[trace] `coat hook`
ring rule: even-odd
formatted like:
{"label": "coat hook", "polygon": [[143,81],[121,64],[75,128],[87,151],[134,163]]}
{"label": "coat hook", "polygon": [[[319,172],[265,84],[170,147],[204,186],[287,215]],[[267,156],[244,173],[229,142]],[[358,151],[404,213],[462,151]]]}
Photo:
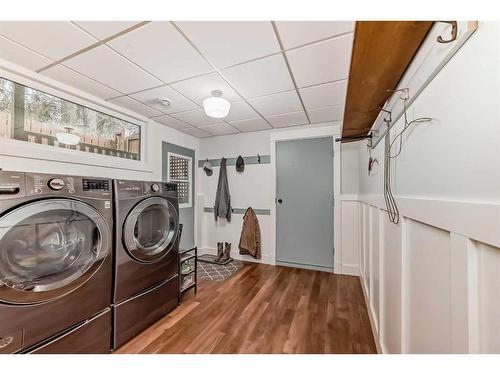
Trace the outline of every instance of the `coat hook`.
{"label": "coat hook", "polygon": [[261,159],[260,154],[257,154],[258,161],[259,165],[261,163]]}
{"label": "coat hook", "polygon": [[450,24],[452,27],[451,34],[451,38],[446,40],[441,37],[443,36],[439,36],[438,35],[437,40],[439,43],[449,43],[455,40],[456,40],[458,27],[457,21],[439,21],[437,22],[442,22]]}

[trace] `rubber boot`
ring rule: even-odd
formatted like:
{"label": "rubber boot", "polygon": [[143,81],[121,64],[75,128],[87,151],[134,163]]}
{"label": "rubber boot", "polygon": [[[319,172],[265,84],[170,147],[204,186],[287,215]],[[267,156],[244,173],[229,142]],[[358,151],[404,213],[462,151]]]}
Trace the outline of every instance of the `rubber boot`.
{"label": "rubber boot", "polygon": [[217,245],[217,255],[215,259],[215,262],[219,262],[219,259],[223,257],[224,253],[223,246],[224,244],[222,242],[218,242]]}
{"label": "rubber boot", "polygon": [[226,241],[225,245],[225,248],[223,254],[224,255],[220,258],[219,258],[218,262],[223,264],[223,263],[227,262],[230,258],[230,255],[231,243],[227,243]]}

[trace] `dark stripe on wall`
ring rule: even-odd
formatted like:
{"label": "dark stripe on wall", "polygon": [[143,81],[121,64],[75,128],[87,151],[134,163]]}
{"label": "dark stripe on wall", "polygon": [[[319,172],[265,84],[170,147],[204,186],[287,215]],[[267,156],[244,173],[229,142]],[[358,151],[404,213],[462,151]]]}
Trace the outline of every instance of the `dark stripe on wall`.
{"label": "dark stripe on wall", "polygon": [[[271,159],[270,155],[260,155],[260,163],[259,162],[259,156],[247,156],[243,157],[245,165],[257,164],[271,164]],[[226,166],[232,166],[236,165],[237,156],[234,158],[227,158]],[[210,163],[211,163],[212,167],[220,167],[220,159],[208,159]],[[208,160],[206,159],[198,160],[198,167],[203,167],[203,164]]]}
{"label": "dark stripe on wall", "polygon": [[[269,209],[257,209],[253,208],[254,212],[258,215],[269,215],[271,214],[271,210]],[[247,208],[232,208],[232,213],[235,214],[242,214],[242,215],[246,213]],[[214,208],[212,207],[204,207],[204,212],[214,212]]]}

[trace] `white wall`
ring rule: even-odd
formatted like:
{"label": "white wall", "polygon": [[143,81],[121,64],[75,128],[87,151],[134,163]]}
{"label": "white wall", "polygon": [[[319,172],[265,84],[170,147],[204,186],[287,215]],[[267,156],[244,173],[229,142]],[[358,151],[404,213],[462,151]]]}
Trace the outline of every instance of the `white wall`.
{"label": "white wall", "polygon": [[359,151],[360,145],[356,142],[351,143],[345,143],[341,145],[341,198],[339,204],[341,208],[341,221],[340,225],[341,237],[342,269],[341,273],[352,275],[359,275],[359,247],[360,245],[358,236],[359,208]]}
{"label": "white wall", "polygon": [[358,195],[359,191],[359,143],[354,142],[352,143],[345,143],[341,145],[341,163],[342,173],[341,190],[341,194],[345,196],[348,195]]}
{"label": "white wall", "polygon": [[[275,167],[272,159],[271,164],[251,165],[246,165],[244,173],[237,173],[234,166],[228,166],[228,179],[232,201],[232,206],[245,208],[251,206],[255,208],[271,209],[271,215],[258,215],[262,239],[262,258],[259,262],[274,264],[275,260],[275,201]],[[326,123],[315,126],[306,126],[216,137],[201,140],[199,159],[218,159],[222,157],[231,158],[240,155],[245,156],[268,155],[273,154],[272,143],[274,138],[301,138],[323,133],[330,136],[338,131],[339,123]],[[213,213],[200,213],[203,218],[200,222],[200,250],[209,253],[214,253],[217,242],[224,241],[233,242],[233,257],[240,258],[237,247],[239,242],[243,215],[234,214],[230,223],[222,219],[215,222]],[[213,207],[220,168],[216,167],[212,176],[206,176],[202,169],[198,167],[198,193],[199,201],[204,201],[204,206]],[[345,173],[342,165],[342,174],[339,173],[339,188],[340,178],[344,178],[348,181],[347,185],[353,194],[357,192],[358,182],[357,161],[358,155],[355,148],[349,148],[353,160],[346,159]],[[352,256],[348,253],[345,258],[349,263],[344,271],[348,273],[357,273],[357,248],[351,247]],[[339,240],[336,246],[336,262],[344,257]],[[252,257],[244,256],[245,260],[255,261]],[[335,241],[341,238],[340,229]],[[338,159],[342,158],[339,152]]]}
{"label": "white wall", "polygon": [[[358,237],[361,278],[377,341],[384,353],[464,353],[500,353],[500,300],[498,296],[500,284],[500,232],[498,228],[500,221],[500,85],[499,25],[493,22],[481,23],[479,28],[416,100],[409,110],[409,120],[421,116],[431,116],[435,121],[414,126],[405,136],[402,154],[393,163],[394,189],[401,216],[399,225],[390,223],[386,214],[383,196],[383,140],[371,154],[379,160],[371,177],[367,175],[368,152],[364,144],[359,147],[359,195],[357,227],[353,220],[351,231],[358,230]],[[402,126],[400,120],[392,132],[392,136]]]}
{"label": "white wall", "polygon": [[[271,164],[263,164],[259,165],[246,165],[243,173],[236,172],[235,166],[228,166],[227,171],[232,207],[246,208],[250,206],[254,208],[269,209],[274,205],[274,192],[272,191]],[[270,131],[264,131],[260,132],[246,133],[202,139],[200,147],[200,160],[209,159],[232,158],[240,155],[245,156],[270,155]],[[215,252],[217,242],[232,242],[232,256],[240,259],[238,247],[241,230],[243,215],[233,214],[231,222],[222,219],[214,220],[214,214],[202,212],[201,250],[207,253]],[[212,176],[208,176],[198,167],[198,193],[206,208],[214,206],[220,167],[215,167]],[[272,225],[269,215],[258,215],[261,232],[262,262],[271,264],[273,247],[269,229]],[[250,256],[244,256],[248,260],[254,260]]]}

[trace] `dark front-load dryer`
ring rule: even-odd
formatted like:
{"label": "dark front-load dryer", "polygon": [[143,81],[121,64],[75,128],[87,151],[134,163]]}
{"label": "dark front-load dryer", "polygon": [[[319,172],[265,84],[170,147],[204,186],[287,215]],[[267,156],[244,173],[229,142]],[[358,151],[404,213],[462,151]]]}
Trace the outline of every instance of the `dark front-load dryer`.
{"label": "dark front-load dryer", "polygon": [[[68,353],[104,353],[110,350],[111,313],[109,308],[112,292],[112,207],[111,180],[54,175],[0,171],[0,353],[35,351],[38,346],[53,347],[53,352]],[[101,327],[91,343],[81,338],[98,322]],[[54,341],[71,343],[63,346],[53,346]]]}
{"label": "dark front-load dryer", "polygon": [[139,293],[144,290],[176,275],[178,271],[178,205],[176,184],[120,180],[114,180],[116,220],[115,231],[116,235],[115,282],[114,302],[117,303]]}
{"label": "dark front-load dryer", "polygon": [[115,255],[114,312],[114,348],[119,346],[177,305],[178,301],[178,245],[179,221],[177,185],[173,183],[114,180],[115,215]]}

